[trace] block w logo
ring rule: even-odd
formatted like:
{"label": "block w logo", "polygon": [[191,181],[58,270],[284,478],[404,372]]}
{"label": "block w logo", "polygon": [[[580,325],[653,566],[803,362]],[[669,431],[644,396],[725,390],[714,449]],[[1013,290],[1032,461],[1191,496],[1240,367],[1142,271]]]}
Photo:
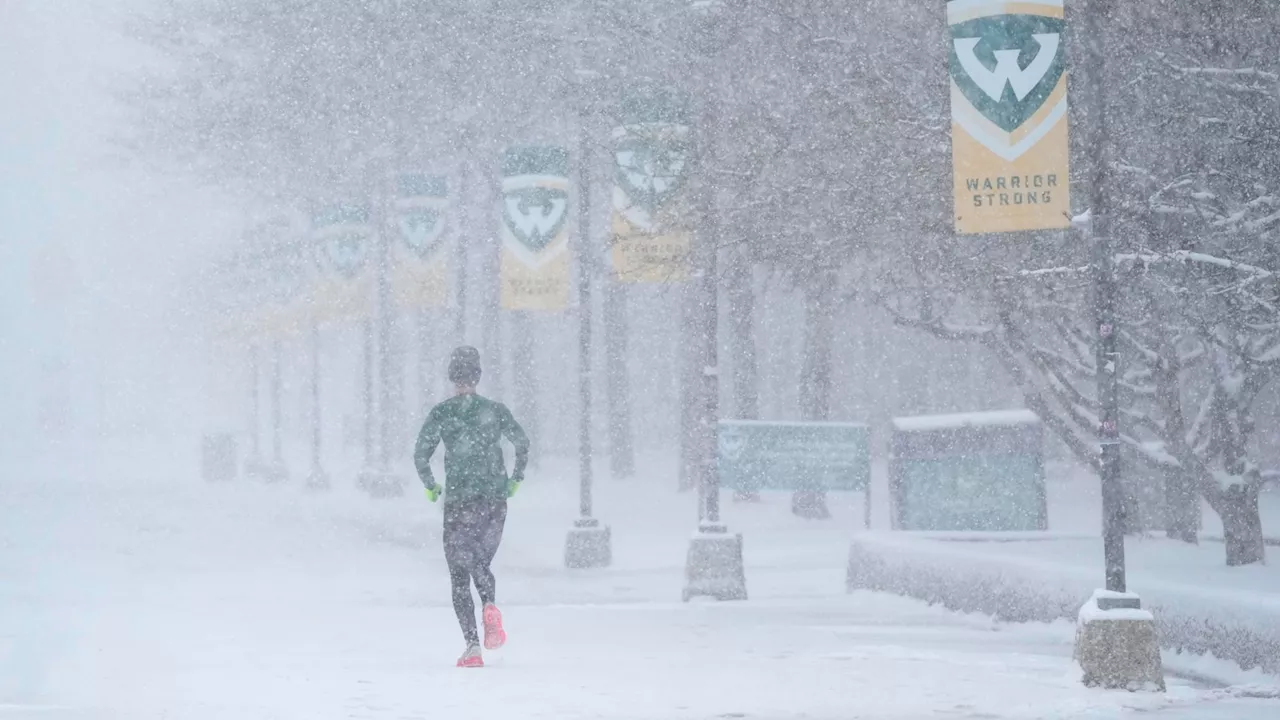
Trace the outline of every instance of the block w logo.
{"label": "block w logo", "polygon": [[508,190],[504,198],[504,219],[508,230],[515,239],[531,252],[540,254],[559,234],[566,223],[568,202],[567,195],[564,190],[535,186]]}
{"label": "block w logo", "polygon": [[540,247],[545,245],[563,223],[567,202],[564,198],[550,199],[540,205],[528,205],[521,198],[506,198],[508,215],[519,237],[523,238],[531,247]]}
{"label": "block w logo", "polygon": [[1031,36],[1039,45],[1039,49],[1031,63],[1024,68],[1019,65],[1019,59],[1022,53],[1020,49],[993,50],[996,61],[994,69],[989,69],[979,60],[975,51],[982,38],[955,38],[954,43],[957,57],[964,71],[979,89],[994,101],[1001,102],[1006,86],[1011,87],[1017,100],[1022,101],[1040,84],[1054,64],[1058,52],[1060,37],[1057,33],[1036,33]]}
{"label": "block w logo", "polygon": [[1063,21],[1059,18],[1023,15],[999,15],[981,17],[951,25],[950,70],[953,81],[971,109],[953,108],[953,115],[974,114],[983,118],[1004,133],[1012,133],[1033,118],[1059,87],[1064,71]]}

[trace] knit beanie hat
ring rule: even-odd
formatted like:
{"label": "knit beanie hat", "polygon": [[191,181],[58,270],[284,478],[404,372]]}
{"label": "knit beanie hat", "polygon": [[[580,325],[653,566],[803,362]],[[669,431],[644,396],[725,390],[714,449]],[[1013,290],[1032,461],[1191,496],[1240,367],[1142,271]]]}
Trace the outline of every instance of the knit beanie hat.
{"label": "knit beanie hat", "polygon": [[479,351],[475,348],[470,346],[461,346],[453,350],[448,368],[448,379],[457,386],[474,387],[479,381],[482,374]]}

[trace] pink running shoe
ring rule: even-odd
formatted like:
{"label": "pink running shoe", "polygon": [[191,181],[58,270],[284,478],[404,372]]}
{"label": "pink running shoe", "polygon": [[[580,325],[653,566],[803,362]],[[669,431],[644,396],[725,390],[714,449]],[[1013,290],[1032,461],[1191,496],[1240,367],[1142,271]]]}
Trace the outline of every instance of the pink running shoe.
{"label": "pink running shoe", "polygon": [[500,648],[505,644],[507,637],[502,624],[502,615],[498,608],[493,603],[486,603],[483,609],[484,643],[485,649],[495,649]]}
{"label": "pink running shoe", "polygon": [[472,643],[466,650],[462,656],[457,660],[457,667],[462,668],[482,668],[484,665],[480,647]]}

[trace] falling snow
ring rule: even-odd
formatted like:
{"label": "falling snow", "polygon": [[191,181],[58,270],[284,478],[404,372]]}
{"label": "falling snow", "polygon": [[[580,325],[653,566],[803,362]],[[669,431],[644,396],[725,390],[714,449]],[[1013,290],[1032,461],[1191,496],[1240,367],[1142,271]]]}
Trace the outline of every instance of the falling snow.
{"label": "falling snow", "polygon": [[[302,0],[0,0],[0,719],[542,717],[625,718],[1280,718],[1280,442],[1280,17],[1270,0],[1216,3],[1039,2],[1006,19],[1004,2],[657,0],[364,0],[334,4]],[[473,345],[485,368],[477,392],[508,407],[533,444],[524,491],[513,495],[494,572],[511,642],[471,675],[452,667],[462,646],[441,539],[445,498],[424,497],[413,449],[429,409],[459,391],[446,375],[451,351]],[[1150,618],[1159,631],[1166,690],[1129,693],[1085,687],[1072,646],[1077,621]],[[1142,610],[1098,609],[1116,575],[1115,552]]]}

